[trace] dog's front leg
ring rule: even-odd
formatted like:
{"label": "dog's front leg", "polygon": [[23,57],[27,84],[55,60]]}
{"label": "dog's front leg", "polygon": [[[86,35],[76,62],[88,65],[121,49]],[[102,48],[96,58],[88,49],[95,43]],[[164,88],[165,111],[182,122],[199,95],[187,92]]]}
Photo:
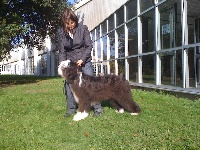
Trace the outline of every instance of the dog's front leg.
{"label": "dog's front leg", "polygon": [[79,102],[79,106],[77,114],[75,115],[73,119],[74,121],[78,121],[84,119],[89,116],[90,109],[91,105],[90,107],[90,101],[86,99],[80,99]]}

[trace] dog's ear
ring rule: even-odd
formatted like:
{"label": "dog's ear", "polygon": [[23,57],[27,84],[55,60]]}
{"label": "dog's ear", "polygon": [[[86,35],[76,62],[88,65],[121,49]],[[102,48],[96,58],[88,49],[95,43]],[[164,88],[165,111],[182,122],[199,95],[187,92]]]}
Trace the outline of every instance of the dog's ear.
{"label": "dog's ear", "polygon": [[74,74],[71,72],[67,72],[66,75],[66,79],[69,84],[70,84],[74,83],[75,77],[76,79],[76,74]]}
{"label": "dog's ear", "polygon": [[74,63],[70,63],[70,65],[67,69],[66,67],[65,74],[65,76],[68,83],[72,84],[77,76],[77,65]]}
{"label": "dog's ear", "polygon": [[66,78],[66,79],[69,84],[73,84],[76,76],[73,75],[69,73],[67,73]]}

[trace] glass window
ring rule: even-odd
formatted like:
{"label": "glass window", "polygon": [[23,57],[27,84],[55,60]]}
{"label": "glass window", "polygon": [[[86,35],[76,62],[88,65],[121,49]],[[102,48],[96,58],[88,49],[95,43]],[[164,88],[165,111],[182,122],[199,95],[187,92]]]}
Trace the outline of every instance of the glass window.
{"label": "glass window", "polygon": [[154,77],[154,55],[149,55],[145,56],[142,56],[142,71],[143,83],[150,83],[154,84],[154,80],[155,82]]}
{"label": "glass window", "polygon": [[97,26],[96,29],[96,39],[97,41],[100,37],[100,26]]}
{"label": "glass window", "polygon": [[92,41],[95,41],[95,30],[92,30],[91,33],[91,37]]}
{"label": "glass window", "polygon": [[161,49],[173,48],[174,47],[181,46],[182,40],[182,30],[181,23],[180,6],[180,2],[178,3],[174,3],[174,1],[167,1],[167,2],[160,5],[159,4],[160,19],[160,29],[161,45]]}
{"label": "glass window", "polygon": [[[198,88],[200,88],[200,48],[198,45],[196,48],[196,53],[195,58],[196,56],[195,60],[196,58],[196,65],[195,63],[196,68],[195,66],[196,70],[196,80]],[[195,26],[196,34],[196,43],[199,43],[200,41],[200,19],[197,19],[196,22],[196,26],[195,24],[196,28]]]}
{"label": "glass window", "polygon": [[[200,1],[189,1],[187,2],[188,6],[187,14],[188,30],[188,40],[189,44],[193,44],[195,42],[194,37],[195,32],[194,34],[195,29],[194,31],[195,23],[195,19],[200,18],[200,13],[199,9],[196,9],[196,7],[200,5]],[[196,25],[196,29],[198,28]],[[198,31],[197,29],[196,31]]]}
{"label": "glass window", "polygon": [[118,26],[124,23],[124,6],[122,6],[116,13],[116,26]]}
{"label": "glass window", "polygon": [[137,0],[129,0],[131,1],[127,2],[126,7],[126,19],[127,21],[131,19],[136,16],[137,16]]}
{"label": "glass window", "polygon": [[[195,35],[196,39],[195,39],[197,44],[198,43],[200,42],[200,19],[196,19],[195,24],[195,32],[196,30]],[[200,50],[199,51],[200,53]]]}
{"label": "glass window", "polygon": [[170,52],[164,53],[160,53],[161,59],[161,83],[164,85],[170,85],[182,87],[182,55],[181,50],[179,50],[177,51]]}
{"label": "glass window", "polygon": [[118,74],[124,77],[125,79],[125,59],[120,59],[116,62],[118,62]]}
{"label": "glass window", "polygon": [[110,31],[114,29],[115,28],[114,23],[114,15],[112,14],[108,19],[108,31]]}
{"label": "glass window", "polygon": [[108,35],[110,47],[110,57],[111,59],[115,59],[115,36],[114,32],[112,32]]}
{"label": "glass window", "polygon": [[47,54],[43,54],[42,56],[41,54],[41,75],[47,75]]}
{"label": "glass window", "polygon": [[135,57],[127,59],[128,60],[129,68],[129,81],[136,82],[138,82],[138,57]]}
{"label": "glass window", "polygon": [[92,49],[92,53],[93,61],[97,61],[93,59],[95,59],[95,42],[92,43],[93,48]]}
{"label": "glass window", "polygon": [[97,63],[97,70],[99,76],[101,72],[101,63]]}
{"label": "glass window", "polygon": [[195,87],[196,83],[195,82],[195,68],[196,64],[195,66],[194,61],[196,59],[194,53],[195,49],[193,48],[189,48],[188,51],[188,63],[189,67],[188,65],[189,69],[189,86],[191,87]]}
{"label": "glass window", "polygon": [[103,72],[104,74],[108,74],[107,62],[103,62]]}
{"label": "glass window", "polygon": [[155,23],[154,15],[154,11],[152,10],[142,15],[141,19],[142,23],[142,51],[143,53],[150,52],[154,51],[154,38],[155,40],[154,35],[155,35],[154,32],[154,21]]}
{"label": "glass window", "polygon": [[121,57],[125,57],[125,39],[124,26],[121,27],[117,29],[118,39],[118,57],[120,58]]}
{"label": "glass window", "polygon": [[165,85],[175,85],[174,78],[175,73],[174,70],[175,72],[174,56],[175,56],[174,52],[170,52],[172,53],[163,54],[163,56],[161,58],[161,83]]}
{"label": "glass window", "polygon": [[97,52],[98,60],[97,61],[101,60],[101,48],[100,39],[96,41],[97,43]]}
{"label": "glass window", "polygon": [[176,50],[176,56],[175,54],[176,60],[176,70],[175,68],[176,73],[175,71],[176,76],[175,79],[176,79],[175,83],[176,83],[175,87],[176,86],[182,87],[183,83],[183,79],[182,68],[182,50],[178,50],[177,52]]}
{"label": "glass window", "polygon": [[32,57],[31,56],[28,60],[28,67],[30,72],[28,73],[33,74],[34,72],[34,58]]}
{"label": "glass window", "polygon": [[154,0],[140,0],[140,4],[141,12],[145,11],[146,10],[154,5]]}
{"label": "glass window", "polygon": [[107,33],[107,20],[106,20],[101,24],[102,32],[102,36],[106,35]]}
{"label": "glass window", "polygon": [[134,20],[132,21],[127,24],[128,32],[128,54],[129,56],[138,54],[138,35],[137,24],[137,20]]}
{"label": "glass window", "polygon": [[107,60],[107,36],[103,36],[102,38],[103,46],[103,60]]}
{"label": "glass window", "polygon": [[115,74],[115,61],[113,60],[111,61],[109,61],[110,69],[110,74]]}

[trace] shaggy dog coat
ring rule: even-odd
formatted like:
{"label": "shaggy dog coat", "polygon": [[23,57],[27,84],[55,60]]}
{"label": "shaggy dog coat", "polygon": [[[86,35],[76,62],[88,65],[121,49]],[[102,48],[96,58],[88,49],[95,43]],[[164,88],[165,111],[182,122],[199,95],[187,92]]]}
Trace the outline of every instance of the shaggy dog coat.
{"label": "shaggy dog coat", "polygon": [[58,70],[59,75],[60,75],[66,79],[70,86],[74,96],[75,100],[79,105],[77,114],[75,115],[73,120],[77,121],[85,118],[89,115],[90,109],[92,104],[94,104],[103,100],[108,100],[112,106],[116,109],[117,112],[122,113],[124,109],[129,112],[132,114],[130,115],[136,115],[141,112],[141,110],[137,103],[132,99],[131,89],[128,81],[123,78],[123,77],[116,75],[108,75],[96,77],[90,76],[88,76],[79,71],[80,69],[76,64],[71,62],[68,60],[60,63]]}

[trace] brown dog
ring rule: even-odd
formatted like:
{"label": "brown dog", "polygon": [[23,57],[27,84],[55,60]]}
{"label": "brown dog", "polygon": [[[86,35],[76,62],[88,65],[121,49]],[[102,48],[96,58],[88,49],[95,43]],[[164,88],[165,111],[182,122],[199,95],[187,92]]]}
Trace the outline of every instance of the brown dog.
{"label": "brown dog", "polygon": [[79,106],[77,114],[74,116],[73,120],[78,121],[85,118],[89,115],[91,106],[92,105],[103,100],[108,100],[113,107],[118,111],[116,112],[123,113],[124,109],[129,112],[133,115],[138,115],[141,111],[140,107],[138,105],[132,98],[131,89],[128,81],[123,78],[123,77],[116,75],[108,75],[97,77],[88,76],[79,71],[81,69],[74,63],[70,62],[70,60],[66,60],[61,62],[58,68],[58,73],[63,77],[64,77],[69,84],[73,93],[75,99]]}

